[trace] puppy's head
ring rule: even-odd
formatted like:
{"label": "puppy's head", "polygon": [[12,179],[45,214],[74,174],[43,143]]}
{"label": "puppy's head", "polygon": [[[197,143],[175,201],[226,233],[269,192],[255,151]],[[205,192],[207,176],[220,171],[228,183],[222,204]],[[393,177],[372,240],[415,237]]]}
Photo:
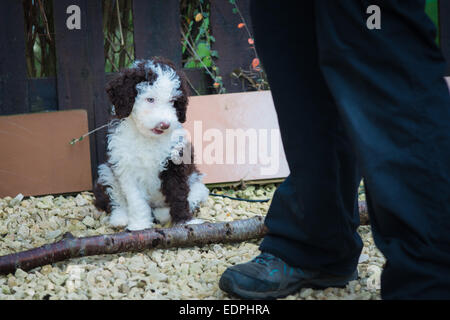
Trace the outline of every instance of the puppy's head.
{"label": "puppy's head", "polygon": [[186,110],[188,99],[188,90],[187,83],[183,74],[176,70],[172,62],[162,58],[153,58],[155,59],[137,61],[131,68],[123,70],[117,78],[109,82],[106,88],[109,98],[115,109],[116,117],[120,119],[131,117],[141,134],[148,137],[153,137],[165,134],[175,128],[179,127],[178,124],[186,121]]}

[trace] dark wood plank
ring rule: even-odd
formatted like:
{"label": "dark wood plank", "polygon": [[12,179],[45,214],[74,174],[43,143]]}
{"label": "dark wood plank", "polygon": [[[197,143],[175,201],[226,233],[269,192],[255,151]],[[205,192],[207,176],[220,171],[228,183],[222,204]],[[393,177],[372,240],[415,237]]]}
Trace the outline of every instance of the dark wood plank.
{"label": "dark wood plank", "polygon": [[28,101],[30,108],[30,112],[54,111],[58,111],[58,100],[56,86],[56,78],[35,78],[31,79],[28,79]]}
{"label": "dark wood plank", "polygon": [[444,56],[446,57],[447,63],[446,75],[450,77],[450,1],[446,0],[439,0],[439,14],[440,36],[440,43]]}
{"label": "dark wood plank", "polygon": [[[218,51],[219,57],[216,62],[220,70],[220,74],[223,79],[223,83],[228,93],[247,91],[245,87],[236,79],[231,78],[230,74],[237,68],[242,68],[248,70],[254,57],[253,51],[250,47],[248,40],[249,36],[245,28],[239,29],[237,27],[242,21],[239,15],[233,13],[234,6],[227,1],[211,1],[211,21],[212,33],[216,40],[213,45],[213,49]],[[248,26],[252,33],[251,21],[249,11],[249,0],[238,0],[238,6]]]}
{"label": "dark wood plank", "polygon": [[22,1],[12,0],[2,0],[0,3],[0,41],[1,45],[0,52],[0,114],[4,115],[24,113],[29,112],[27,88],[27,77],[25,53],[24,22],[24,15]]}
{"label": "dark wood plank", "polygon": [[181,64],[180,5],[178,0],[151,1],[149,0],[133,0],[134,37],[135,49],[135,55],[136,59],[147,59],[153,56],[162,56],[172,60],[179,68]]}
{"label": "dark wood plank", "polygon": [[[56,45],[58,102],[60,110],[75,109],[86,109],[88,113],[89,130],[93,130],[107,122],[109,105],[104,88],[105,79],[102,20],[102,0],[59,0],[54,2]],[[97,165],[105,161],[106,145],[106,130],[101,130],[90,137],[92,172],[93,177],[97,177]],[[69,30],[66,25],[66,20],[69,15],[65,12],[70,5],[78,5],[81,10],[81,29]]]}

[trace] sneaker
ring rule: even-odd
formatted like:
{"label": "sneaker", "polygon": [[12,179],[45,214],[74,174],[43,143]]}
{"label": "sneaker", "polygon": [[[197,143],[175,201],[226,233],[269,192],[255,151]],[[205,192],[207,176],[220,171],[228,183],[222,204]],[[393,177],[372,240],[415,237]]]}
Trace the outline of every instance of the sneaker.
{"label": "sneaker", "polygon": [[219,282],[220,289],[231,295],[246,299],[274,299],[284,297],[294,293],[305,287],[320,289],[331,287],[345,287],[349,281],[355,280],[359,277],[356,269],[351,275],[345,276],[339,276],[329,275],[316,271],[308,271],[292,267],[279,258],[267,252],[263,252],[251,261],[246,263],[237,265],[230,267],[223,273]]}

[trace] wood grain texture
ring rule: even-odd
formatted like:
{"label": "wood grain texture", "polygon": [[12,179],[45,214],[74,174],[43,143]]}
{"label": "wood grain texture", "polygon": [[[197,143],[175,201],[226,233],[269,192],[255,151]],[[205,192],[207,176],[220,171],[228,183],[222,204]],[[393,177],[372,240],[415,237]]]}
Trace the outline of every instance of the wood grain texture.
{"label": "wood grain texture", "polygon": [[24,15],[22,1],[12,0],[2,0],[0,3],[0,42],[2,47],[0,50],[0,115],[17,114],[29,112],[27,86],[27,77],[25,53],[25,38]]}
{"label": "wood grain texture", "polygon": [[36,78],[28,79],[28,101],[30,108],[30,112],[54,111],[58,111],[58,102],[56,84],[56,78],[50,77],[52,78]]}
{"label": "wood grain texture", "polygon": [[26,196],[33,195],[42,195],[75,192],[83,191],[92,189],[90,163],[89,140],[86,139],[74,145],[68,144],[72,139],[79,137],[88,130],[86,110],[71,110],[65,111],[51,112],[5,116],[0,116],[0,149],[3,153],[0,157],[0,197],[15,196],[20,193]]}
{"label": "wood grain texture", "polygon": [[173,61],[177,67],[181,67],[181,62],[180,7],[178,0],[151,1],[147,0],[133,0],[134,31],[135,54],[136,59],[147,59],[153,56],[162,56]]}
{"label": "wood grain texture", "polygon": [[[237,68],[247,69],[248,70],[255,55],[248,42],[249,37],[244,28],[238,29],[238,24],[242,22],[238,14],[233,14],[233,5],[226,1],[211,1],[211,21],[212,33],[216,40],[213,45],[213,49],[218,51],[219,57],[216,62],[220,70],[220,74],[223,78],[223,83],[228,93],[241,92],[246,91],[246,86],[243,87],[239,80],[231,78],[230,74]],[[252,29],[249,11],[250,0],[239,0],[238,3],[239,8],[251,32]]]}
{"label": "wood grain texture", "polygon": [[[80,109],[86,109],[88,113],[89,131],[106,123],[108,118],[108,110],[109,106],[104,88],[105,80],[104,56],[102,22],[102,0],[59,0],[54,2],[54,14],[57,68],[57,87],[59,110]],[[97,166],[106,160],[106,131],[102,130],[90,136],[90,142],[92,166],[92,177],[97,177]],[[81,10],[81,29],[69,30],[66,25],[66,21],[69,16],[66,12],[69,5],[78,5]]]}
{"label": "wood grain texture", "polygon": [[[289,169],[282,144],[277,116],[270,91],[260,91],[258,92],[248,92],[202,96],[195,96],[190,98],[187,113],[187,121],[184,125],[194,146],[196,163],[200,171],[206,174],[202,181],[210,183],[237,182],[241,180],[262,180],[284,178],[289,175]],[[239,146],[238,139],[234,134],[239,134],[239,129],[243,134],[239,136],[245,139],[243,148]],[[256,136],[257,142],[250,147],[250,137]],[[242,150],[243,161],[238,161],[238,150]],[[271,156],[269,162],[265,159],[264,155]],[[267,146],[266,152],[259,146]]]}
{"label": "wood grain texture", "polygon": [[65,234],[62,240],[30,250],[0,257],[0,274],[14,273],[18,268],[27,271],[36,267],[58,262],[72,258],[104,254],[114,254],[124,252],[134,252],[149,249],[194,246],[202,246],[207,244],[237,242],[263,237],[267,231],[263,223],[264,219],[261,215],[250,219],[238,220],[231,222],[209,223],[180,226],[169,228],[148,229],[140,231],[128,232],[80,238],[75,238],[70,234]]}

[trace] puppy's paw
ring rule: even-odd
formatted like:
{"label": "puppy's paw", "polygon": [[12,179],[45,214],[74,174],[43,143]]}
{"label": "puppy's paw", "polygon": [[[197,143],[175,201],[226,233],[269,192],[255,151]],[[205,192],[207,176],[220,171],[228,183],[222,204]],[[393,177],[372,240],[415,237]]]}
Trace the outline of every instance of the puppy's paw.
{"label": "puppy's paw", "polygon": [[128,216],[126,210],[124,210],[120,208],[117,208],[112,210],[111,215],[109,219],[109,223],[114,227],[123,227],[127,225],[128,223]]}
{"label": "puppy's paw", "polygon": [[188,225],[197,224],[201,224],[207,222],[204,220],[196,218],[192,218],[192,219],[185,222],[184,224]]}
{"label": "puppy's paw", "polygon": [[151,223],[149,224],[128,224],[127,228],[126,229],[130,231],[138,231],[146,229],[149,229],[153,227],[153,224]]}
{"label": "puppy's paw", "polygon": [[127,229],[131,231],[135,231],[147,229],[154,227],[152,226],[154,225],[152,220],[150,219],[131,219],[128,224]]}
{"label": "puppy's paw", "polygon": [[154,208],[152,211],[154,217],[160,224],[164,226],[167,222],[168,223],[171,217],[170,216],[170,208],[166,207],[167,208]]}

